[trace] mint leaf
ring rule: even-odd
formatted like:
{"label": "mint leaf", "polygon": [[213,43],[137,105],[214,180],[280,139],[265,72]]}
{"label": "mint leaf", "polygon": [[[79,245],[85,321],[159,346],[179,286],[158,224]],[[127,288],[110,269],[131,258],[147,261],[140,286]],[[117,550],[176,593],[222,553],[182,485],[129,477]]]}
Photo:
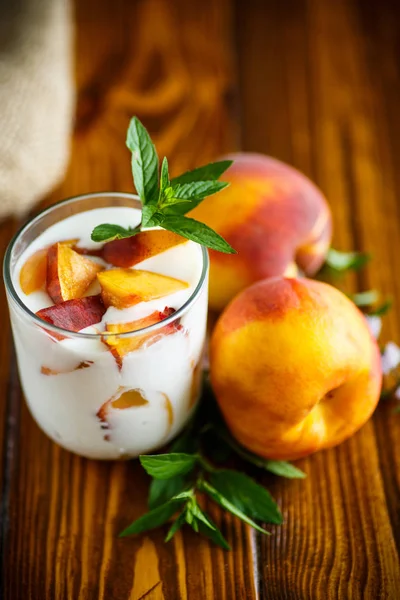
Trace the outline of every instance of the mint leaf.
{"label": "mint leaf", "polygon": [[206,197],[216,193],[227,187],[230,183],[218,181],[199,181],[190,183],[178,184],[171,186],[171,195],[173,199],[194,200],[202,200]]}
{"label": "mint leaf", "polygon": [[205,224],[183,216],[165,216],[162,221],[162,227],[209,248],[225,253],[233,254],[237,252],[221,236]]}
{"label": "mint leaf", "polygon": [[117,239],[121,239],[131,237],[140,231],[139,227],[134,228],[130,228],[126,229],[118,225],[112,224],[102,224],[95,227],[91,233],[91,237],[92,241],[97,242],[102,242],[111,241]]}
{"label": "mint leaf", "polygon": [[231,547],[219,529],[217,528],[209,517],[206,518],[209,520],[209,526],[204,524],[204,522],[199,520],[196,521],[198,526],[198,531],[202,534],[210,539],[216,544],[226,550],[230,550]]}
{"label": "mint leaf", "polygon": [[144,532],[159,527],[165,523],[175,514],[178,509],[186,500],[185,498],[181,498],[175,497],[164,504],[150,511],[135,521],[119,534],[119,537],[123,537]]}
{"label": "mint leaf", "polygon": [[375,290],[370,290],[358,293],[357,293],[350,296],[350,299],[357,305],[355,306],[361,307],[370,306],[378,301],[379,297],[379,293]]}
{"label": "mint leaf", "polygon": [[[196,531],[198,531],[226,550],[230,550],[230,546],[216,525],[207,514],[203,512],[195,500],[189,503],[186,510],[186,520],[192,527]],[[188,513],[190,513],[189,522],[188,521]]]}
{"label": "mint leaf", "polygon": [[147,227],[157,226],[157,218],[154,218],[154,216],[157,211],[157,206],[153,204],[147,204],[143,206],[142,207],[142,222],[141,224],[142,228]]}
{"label": "mint leaf", "polygon": [[341,272],[349,270],[357,270],[363,267],[371,258],[369,254],[358,252],[343,252],[330,248],[328,251],[325,262],[328,266],[337,271]]}
{"label": "mint leaf", "polygon": [[166,542],[170,541],[177,531],[186,523],[185,512],[182,512],[177,518],[172,525],[167,534],[164,541]]}
{"label": "mint leaf", "polygon": [[389,299],[381,305],[377,307],[371,311],[368,312],[368,316],[383,316],[391,309],[393,302],[391,299]]}
{"label": "mint leaf", "polygon": [[171,180],[171,185],[190,183],[201,181],[217,180],[234,162],[231,160],[224,160],[205,165],[176,177]]}
{"label": "mint leaf", "polygon": [[284,521],[277,505],[267,490],[243,473],[232,470],[221,470],[210,474],[210,482],[219,493],[232,503],[235,507],[248,516],[253,519],[268,523],[280,524]]}
{"label": "mint leaf", "polygon": [[148,504],[150,509],[153,509],[167,502],[176,495],[185,490],[186,484],[185,479],[179,475],[166,480],[158,479],[152,479],[149,489]]}
{"label": "mint leaf", "polygon": [[269,532],[262,528],[240,509],[233,504],[229,499],[222,495],[222,494],[206,481],[199,482],[199,489],[203,491],[212,499],[221,506],[258,531],[269,536]]}
{"label": "mint leaf", "polygon": [[191,471],[194,467],[198,459],[198,455],[194,454],[178,453],[169,453],[171,454],[151,455],[141,455],[139,459],[142,465],[148,474],[156,479],[167,479],[179,475],[183,475]]}
{"label": "mint leaf", "polygon": [[306,478],[306,474],[302,471],[290,463],[286,461],[278,460],[266,460],[264,468],[268,471],[282,477],[296,479],[302,479]]}
{"label": "mint leaf", "polygon": [[132,172],[136,189],[143,205],[155,203],[158,201],[158,171],[159,165],[157,153],[154,145],[147,131],[137,117],[133,117],[130,123],[127,134],[126,144],[132,153]]}
{"label": "mint leaf", "polygon": [[202,202],[207,197],[218,192],[228,186],[228,183],[216,181],[202,181],[168,187],[164,192],[162,202],[162,213],[166,215],[184,215],[192,210]]}
{"label": "mint leaf", "polygon": [[195,498],[194,497],[192,501],[188,503],[186,510],[189,514],[189,511],[193,517],[199,521],[201,521],[208,527],[215,530],[217,528],[213,525],[212,525],[200,508]]}
{"label": "mint leaf", "polygon": [[171,204],[167,204],[163,209],[163,214],[166,216],[183,216],[193,210],[196,206],[202,202],[202,200],[196,201],[180,200]]}
{"label": "mint leaf", "polygon": [[268,471],[280,476],[288,478],[307,478],[305,473],[288,462],[275,460],[266,459],[254,454],[238,444],[226,429],[227,428],[219,426],[215,428],[217,435],[226,442],[235,453],[245,461],[255,465],[257,467]]}
{"label": "mint leaf", "polygon": [[168,166],[168,161],[166,157],[164,157],[162,164],[161,170],[160,185],[160,192],[162,192],[169,187],[170,184]]}

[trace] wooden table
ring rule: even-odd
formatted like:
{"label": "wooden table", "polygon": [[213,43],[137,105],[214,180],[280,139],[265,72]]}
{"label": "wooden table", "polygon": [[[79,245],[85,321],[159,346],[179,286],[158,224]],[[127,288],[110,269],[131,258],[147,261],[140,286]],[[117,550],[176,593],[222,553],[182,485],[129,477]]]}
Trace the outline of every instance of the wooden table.
{"label": "wooden table", "polygon": [[[383,338],[400,341],[399,313],[400,301],[400,23],[396,0],[369,2],[362,0],[201,0],[82,0],[76,2],[78,107],[70,165],[64,182],[45,202],[80,193],[107,189],[132,191],[129,157],[123,145],[129,117],[136,113],[153,133],[160,153],[168,156],[174,172],[206,162],[225,151],[239,148],[271,154],[298,167],[317,182],[329,198],[334,216],[336,248],[370,250],[376,260],[358,277],[349,278],[348,290],[376,288],[395,299],[394,309],[385,321]],[[304,482],[271,477],[263,479],[281,506],[286,523],[264,538],[226,515],[220,518],[222,529],[234,549],[228,554],[186,530],[165,546],[162,531],[130,539],[117,539],[117,532],[145,510],[147,478],[135,462],[105,463],[83,460],[57,447],[37,428],[21,396],[13,358],[5,298],[2,290],[0,356],[2,401],[0,405],[1,457],[2,597],[9,600],[88,599],[120,600],[271,599],[400,599],[400,416],[393,416],[391,403],[382,403],[372,420],[346,444],[298,462],[309,476]],[[12,221],[0,225],[0,242],[2,253],[16,225]]]}

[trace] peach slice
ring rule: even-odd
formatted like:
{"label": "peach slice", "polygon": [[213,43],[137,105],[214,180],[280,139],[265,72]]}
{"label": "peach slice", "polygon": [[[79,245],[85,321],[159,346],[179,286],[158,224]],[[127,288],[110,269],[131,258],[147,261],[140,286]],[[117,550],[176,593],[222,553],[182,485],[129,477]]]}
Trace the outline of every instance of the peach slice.
{"label": "peach slice", "polygon": [[[45,289],[47,268],[47,258],[48,248],[42,248],[29,257],[21,268],[20,275],[20,285],[23,292],[27,295],[39,290]],[[80,240],[76,239],[72,239],[59,242],[61,244],[72,247]]]}
{"label": "peach slice", "polygon": [[[177,331],[182,327],[179,323],[179,318],[175,321],[168,324],[154,332],[123,338],[116,336],[108,336],[104,338],[105,342],[112,350],[115,357],[115,352],[119,357],[122,357],[131,352],[140,348],[145,344],[150,345],[155,343],[165,335],[169,335]],[[106,332],[118,333],[133,332],[150,326],[163,320],[176,312],[173,308],[166,307],[163,312],[159,311],[155,311],[146,317],[128,323],[106,324]]]}
{"label": "peach slice", "polygon": [[67,370],[60,371],[52,369],[48,367],[44,366],[41,367],[41,374],[48,376],[63,374],[68,374],[75,371],[84,369],[89,368],[93,363],[94,365],[93,361],[87,360],[80,362],[76,367],[70,370],[66,371]]}
{"label": "peach slice", "polygon": [[[110,428],[107,418],[109,411],[113,409],[121,410],[130,408],[143,406],[148,404],[148,400],[144,397],[142,390],[138,389],[132,389],[125,391],[123,387],[120,387],[115,395],[109,400],[102,404],[96,415],[100,422],[102,430],[109,430]],[[104,439],[108,442],[110,438],[109,434],[105,434]]]}
{"label": "peach slice", "polygon": [[163,230],[149,230],[141,232],[133,237],[112,241],[105,244],[102,250],[102,256],[105,261],[117,267],[127,268],[135,265],[146,259],[161,253],[177,245],[187,242],[186,238],[169,231]]}
{"label": "peach slice", "polygon": [[106,307],[113,306],[119,309],[127,308],[143,301],[147,302],[151,300],[163,297],[184,289],[188,288],[188,283],[170,277],[147,271],[118,268],[104,271],[97,274],[102,290],[102,297]]}
{"label": "peach slice", "polygon": [[22,267],[20,273],[20,286],[24,294],[28,295],[39,290],[44,289],[46,281],[47,261],[47,248],[39,250],[29,257]]}
{"label": "peach slice", "polygon": [[96,277],[97,273],[103,269],[101,265],[75,252],[70,246],[65,243],[58,243],[53,245],[48,249],[47,260],[47,292],[55,304],[82,297],[87,289]]}
{"label": "peach slice", "polygon": [[100,322],[106,310],[100,295],[71,300],[39,310],[36,315],[49,323],[72,332],[77,332],[85,328]]}

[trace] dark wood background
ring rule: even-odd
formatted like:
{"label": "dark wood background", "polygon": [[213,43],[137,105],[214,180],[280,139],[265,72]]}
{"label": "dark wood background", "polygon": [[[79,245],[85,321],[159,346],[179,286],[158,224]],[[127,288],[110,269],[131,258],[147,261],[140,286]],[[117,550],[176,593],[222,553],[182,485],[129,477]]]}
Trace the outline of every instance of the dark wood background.
{"label": "dark wood background", "polygon": [[[215,158],[223,151],[240,148],[271,154],[300,168],[320,185],[330,201],[334,216],[336,248],[370,250],[376,259],[361,275],[348,279],[348,290],[375,288],[394,298],[394,309],[385,320],[384,339],[400,340],[400,20],[397,0],[245,0],[76,0],[76,63],[78,103],[70,166],[63,183],[45,202],[80,193],[105,189],[132,190],[129,160],[123,144],[129,117],[137,113],[154,135],[160,154],[166,153],[175,172]],[[145,509],[147,479],[136,463],[102,463],[77,458],[51,443],[34,423],[22,399],[15,369],[5,298],[1,290],[0,376],[1,380],[0,435],[2,598],[9,600],[103,600],[286,599],[400,599],[400,416],[393,416],[391,403],[382,403],[372,420],[346,444],[298,462],[309,476],[305,481],[264,478],[282,508],[286,524],[262,538],[228,516],[216,516],[234,550],[228,554],[186,531],[167,545],[163,545],[163,531],[131,539],[117,539],[117,533]],[[16,224],[9,221],[0,225],[0,248],[3,253]]]}

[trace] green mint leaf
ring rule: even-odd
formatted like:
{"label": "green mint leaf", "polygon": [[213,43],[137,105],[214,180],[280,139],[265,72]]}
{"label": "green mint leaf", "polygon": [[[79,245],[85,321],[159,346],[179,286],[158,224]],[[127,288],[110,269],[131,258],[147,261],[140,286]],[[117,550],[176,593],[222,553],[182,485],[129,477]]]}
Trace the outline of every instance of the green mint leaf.
{"label": "green mint leaf", "polygon": [[187,513],[189,513],[190,512],[193,517],[199,521],[201,521],[208,527],[215,530],[216,528],[208,519],[201,509],[197,503],[197,501],[194,497],[191,502],[189,502],[186,508]]}
{"label": "green mint leaf", "polygon": [[95,227],[92,232],[91,237],[92,241],[97,242],[103,242],[126,238],[131,237],[136,234],[139,233],[140,229],[136,227],[137,228],[129,228],[127,229],[115,224],[102,224]]}
{"label": "green mint leaf", "polygon": [[139,458],[142,465],[148,474],[156,479],[168,479],[180,475],[184,475],[191,471],[197,463],[198,457],[196,454],[177,453],[169,453],[171,454],[151,455],[141,455]]}
{"label": "green mint leaf", "polygon": [[185,512],[182,512],[177,518],[172,525],[167,534],[164,541],[166,542],[170,541],[177,531],[186,523]]}
{"label": "green mint leaf", "polygon": [[393,410],[393,414],[400,414],[400,405],[398,406],[396,406]]}
{"label": "green mint leaf", "polygon": [[379,297],[379,293],[375,290],[370,290],[358,293],[357,293],[350,296],[350,299],[357,305],[355,306],[361,307],[370,306],[378,301]]}
{"label": "green mint leaf", "polygon": [[163,216],[183,216],[193,210],[196,206],[202,202],[202,200],[196,201],[181,200],[171,203],[173,204],[168,204],[163,207]]}
{"label": "green mint leaf", "polygon": [[253,519],[268,523],[281,524],[283,520],[281,513],[276,503],[267,490],[245,474],[234,470],[221,470],[210,474],[210,481],[215,489],[238,509],[243,513]]}
{"label": "green mint leaf", "polygon": [[290,463],[286,461],[278,460],[266,460],[264,468],[268,471],[282,477],[294,479],[302,479],[306,478],[306,474],[302,471]]}
{"label": "green mint leaf", "polygon": [[201,521],[197,520],[196,522],[198,527],[198,531],[203,535],[207,537],[217,545],[221,547],[226,550],[231,550],[231,547],[221,532],[213,523],[209,517],[208,518],[210,523],[215,528],[212,528],[206,525]]}
{"label": "green mint leaf", "polygon": [[203,181],[185,184],[179,184],[175,186],[167,188],[164,193],[162,201],[162,212],[166,215],[184,215],[192,210],[202,202],[207,197],[218,192],[228,186],[228,183],[216,181]]}
{"label": "green mint leaf", "polygon": [[241,510],[234,505],[230,500],[225,497],[206,481],[199,482],[199,489],[204,492],[213,500],[218,504],[231,513],[258,531],[269,536],[269,532],[263,529]]}
{"label": "green mint leaf", "polygon": [[159,163],[157,153],[154,145],[147,131],[137,117],[133,117],[130,123],[127,134],[126,144],[132,153],[132,173],[136,189],[143,205],[157,203],[158,199],[158,173]]}
{"label": "green mint leaf", "polygon": [[150,509],[153,509],[165,503],[184,490],[187,485],[184,478],[180,476],[177,476],[166,480],[158,479],[152,479],[149,489],[148,504]]}
{"label": "green mint leaf", "polygon": [[331,268],[336,271],[343,272],[349,270],[358,270],[364,266],[371,258],[368,254],[359,252],[343,252],[330,248],[327,254],[325,263]]}
{"label": "green mint leaf", "polygon": [[181,216],[165,216],[162,221],[162,226],[165,228],[202,245],[215,250],[225,253],[233,254],[237,252],[217,233],[208,226],[193,219]]}
{"label": "green mint leaf", "polygon": [[224,160],[208,164],[187,172],[171,180],[171,185],[190,183],[201,181],[205,181],[216,180],[232,165],[233,161],[231,160]]}
{"label": "green mint leaf", "polygon": [[171,186],[171,190],[170,194],[173,199],[184,200],[202,200],[207,197],[216,193],[227,187],[230,183],[218,181],[197,181],[197,182],[178,184]]}
{"label": "green mint leaf", "polygon": [[187,506],[187,513],[190,512],[189,523],[195,531],[198,531],[226,550],[230,550],[230,546],[217,526],[205,512],[203,512],[195,500]]}
{"label": "green mint leaf", "polygon": [[383,316],[391,309],[393,302],[391,299],[389,299],[381,305],[377,307],[371,311],[368,312],[368,316]]}
{"label": "green mint leaf", "polygon": [[155,219],[154,216],[157,212],[157,206],[153,204],[142,205],[142,220],[141,224],[142,228],[148,227],[152,227],[157,225],[157,216]]}
{"label": "green mint leaf", "polygon": [[168,162],[166,157],[164,157],[162,164],[161,170],[160,185],[160,192],[162,192],[168,188],[170,184],[168,166]]}
{"label": "green mint leaf", "polygon": [[237,443],[224,426],[220,426],[215,429],[218,436],[225,441],[236,454],[241,458],[257,467],[268,471],[280,476],[287,478],[306,478],[306,475],[303,471],[293,466],[290,462],[265,459],[249,451]]}
{"label": "green mint leaf", "polygon": [[119,534],[119,537],[123,537],[144,532],[159,527],[165,523],[175,514],[178,509],[187,499],[183,498],[175,497],[164,504],[148,512],[140,517]]}

